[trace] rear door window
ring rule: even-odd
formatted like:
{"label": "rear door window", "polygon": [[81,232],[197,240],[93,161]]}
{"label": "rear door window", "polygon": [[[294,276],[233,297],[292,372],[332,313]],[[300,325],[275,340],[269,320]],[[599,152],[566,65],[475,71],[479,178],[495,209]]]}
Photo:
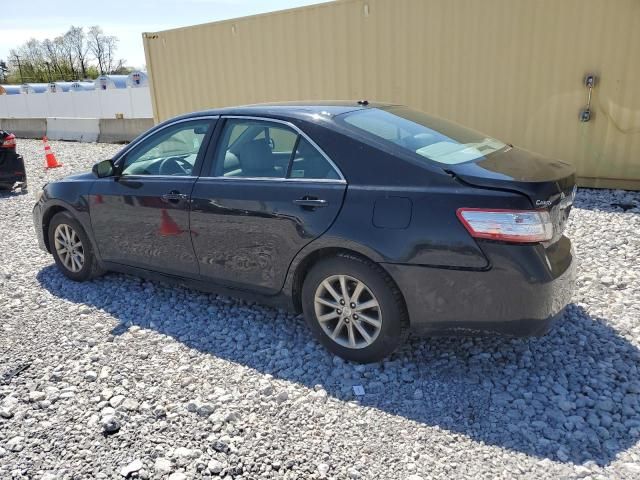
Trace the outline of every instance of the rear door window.
{"label": "rear door window", "polygon": [[308,140],[291,127],[281,123],[264,120],[231,118],[226,120],[218,145],[212,176],[216,177],[241,178],[340,179],[340,175],[323,154]]}
{"label": "rear door window", "polygon": [[298,136],[296,132],[282,124],[257,120],[228,119],[222,132],[216,157],[214,176],[249,178],[285,178],[289,164]]}

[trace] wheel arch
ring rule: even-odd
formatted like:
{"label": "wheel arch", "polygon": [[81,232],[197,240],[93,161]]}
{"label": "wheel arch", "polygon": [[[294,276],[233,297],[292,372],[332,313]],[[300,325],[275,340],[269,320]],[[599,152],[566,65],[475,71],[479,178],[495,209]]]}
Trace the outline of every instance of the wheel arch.
{"label": "wheel arch", "polygon": [[99,257],[96,246],[96,242],[91,229],[91,225],[87,210],[81,203],[79,209],[77,206],[58,199],[52,199],[47,202],[46,207],[42,213],[42,223],[43,235],[46,248],[51,253],[48,236],[48,231],[51,220],[56,214],[63,212],[67,212],[78,222],[87,235],[96,255]]}
{"label": "wheel arch", "polygon": [[51,248],[49,240],[49,226],[52,218],[58,213],[67,212],[73,215],[73,213],[71,209],[65,206],[59,204],[55,204],[46,209],[42,216],[42,223],[41,227],[43,232],[43,236],[44,242],[48,252],[51,253]]}
{"label": "wheel arch", "polygon": [[400,293],[400,298],[406,313],[408,312],[406,302],[403,293],[391,275],[381,263],[376,261],[373,255],[369,255],[355,249],[341,246],[326,246],[312,250],[300,258],[293,272],[290,276],[291,287],[290,290],[294,310],[298,313],[302,313],[302,288],[304,280],[311,269],[320,262],[326,259],[342,256],[352,256],[375,265],[383,271],[387,276],[390,282],[392,282]]}

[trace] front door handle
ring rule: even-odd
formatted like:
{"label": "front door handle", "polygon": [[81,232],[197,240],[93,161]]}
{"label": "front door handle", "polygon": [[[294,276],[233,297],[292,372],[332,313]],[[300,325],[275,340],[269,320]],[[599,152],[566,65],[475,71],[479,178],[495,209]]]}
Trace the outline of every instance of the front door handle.
{"label": "front door handle", "polygon": [[328,202],[323,199],[319,199],[305,196],[299,199],[294,200],[293,203],[304,208],[304,207],[311,208],[317,208],[324,207],[328,206]]}
{"label": "front door handle", "polygon": [[162,199],[169,202],[176,203],[182,200],[186,200],[188,199],[188,195],[179,193],[178,191],[172,191],[170,192],[162,195]]}

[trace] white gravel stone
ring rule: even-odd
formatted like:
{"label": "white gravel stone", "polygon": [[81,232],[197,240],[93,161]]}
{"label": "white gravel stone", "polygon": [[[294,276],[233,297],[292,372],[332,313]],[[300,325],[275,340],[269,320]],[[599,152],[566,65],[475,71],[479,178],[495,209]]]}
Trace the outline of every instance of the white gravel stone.
{"label": "white gravel stone", "polygon": [[[486,337],[410,339],[405,347],[384,362],[358,366],[329,355],[312,337],[300,317],[249,302],[112,273],[86,283],[70,282],[55,269],[51,256],[38,249],[31,217],[34,197],[44,182],[89,169],[95,161],[111,157],[122,147],[115,145],[50,142],[63,167],[44,172],[42,142],[18,139],[18,149],[26,158],[31,192],[0,196],[0,479],[37,478],[50,471],[60,478],[122,479],[120,470],[137,458],[142,465],[130,478],[286,478],[350,478],[355,469],[363,479],[407,480],[500,478],[504,479],[613,478],[636,480],[640,461],[640,193],[580,189],[567,229],[577,252],[578,265],[576,291],[564,318],[545,337],[524,339]],[[110,416],[122,425],[114,435],[105,435],[102,422]],[[237,258],[211,259],[248,266],[239,251]],[[352,389],[361,385],[366,393],[356,398]],[[26,366],[6,382],[6,373]],[[152,248],[149,255],[163,255]]]}
{"label": "white gravel stone", "polygon": [[321,478],[325,478],[328,473],[330,469],[330,465],[329,465],[325,463],[319,463],[317,467],[318,473],[320,474]]}
{"label": "white gravel stone", "polygon": [[29,393],[29,401],[32,402],[38,402],[43,400],[46,398],[46,394],[43,392],[37,391],[33,391]]}
{"label": "white gravel stone", "polygon": [[139,408],[139,402],[131,398],[127,398],[121,403],[121,407],[125,410],[132,411],[137,411]]}
{"label": "white gravel stone", "polygon": [[9,451],[15,452],[19,452],[23,450],[24,446],[24,437],[19,436],[15,436],[8,441],[6,442],[6,446]]}
{"label": "white gravel stone", "polygon": [[44,473],[43,473],[39,480],[59,480],[61,477],[55,473],[51,472],[46,472]]}
{"label": "white gravel stone", "polygon": [[129,477],[132,473],[137,472],[142,469],[144,465],[140,459],[136,459],[132,461],[132,462],[125,466],[120,469],[120,475],[124,477]]}
{"label": "white gravel stone", "polygon": [[183,472],[175,472],[170,475],[169,474],[168,480],[187,480],[189,477]]}
{"label": "white gravel stone", "polygon": [[126,395],[114,395],[114,396],[110,398],[109,403],[110,406],[114,408],[118,408],[124,401],[126,397],[124,396]]}
{"label": "white gravel stone", "polygon": [[173,454],[173,458],[177,465],[182,466],[186,466],[197,456],[195,451],[191,449],[184,447],[179,447],[174,450]]}
{"label": "white gravel stone", "polygon": [[210,470],[211,473],[218,475],[217,474],[221,473],[224,468],[224,464],[218,460],[217,459],[213,459],[208,462],[207,468]]}
{"label": "white gravel stone", "polygon": [[360,471],[355,468],[351,467],[348,471],[349,478],[356,480],[362,478],[362,475]]}
{"label": "white gravel stone", "polygon": [[13,416],[13,412],[11,408],[7,407],[0,407],[0,417],[7,419],[11,418]]}
{"label": "white gravel stone", "polygon": [[162,474],[168,474],[172,472],[174,468],[172,461],[164,457],[160,457],[155,460],[154,469],[157,473]]}

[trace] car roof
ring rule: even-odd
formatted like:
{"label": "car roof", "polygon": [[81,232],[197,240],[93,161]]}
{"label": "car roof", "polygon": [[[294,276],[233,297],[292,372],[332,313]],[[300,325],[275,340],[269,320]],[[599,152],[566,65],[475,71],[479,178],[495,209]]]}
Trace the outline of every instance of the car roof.
{"label": "car roof", "polygon": [[178,117],[179,118],[195,118],[203,116],[218,115],[230,115],[253,116],[270,117],[284,119],[296,119],[307,120],[317,115],[322,115],[327,119],[346,113],[353,111],[375,108],[387,108],[393,106],[393,104],[374,102],[369,102],[366,100],[358,101],[324,101],[286,102],[255,104],[206,110],[194,112]]}

